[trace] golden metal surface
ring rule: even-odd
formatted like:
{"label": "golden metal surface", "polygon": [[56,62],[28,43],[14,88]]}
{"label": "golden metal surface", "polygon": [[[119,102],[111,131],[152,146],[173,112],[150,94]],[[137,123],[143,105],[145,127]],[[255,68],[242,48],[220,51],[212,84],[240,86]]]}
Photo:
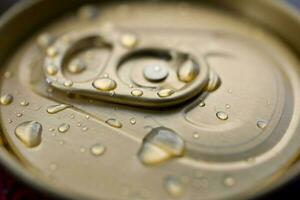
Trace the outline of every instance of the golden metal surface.
{"label": "golden metal surface", "polygon": [[[217,199],[245,197],[260,192],[286,173],[299,155],[300,143],[298,138],[300,85],[299,58],[286,42],[283,31],[277,34],[268,29],[245,17],[234,9],[244,12],[245,5],[254,7],[254,3],[239,0],[234,4],[222,1],[221,5],[231,7],[233,10],[217,9],[212,5],[192,2],[178,3],[171,1],[139,2],[135,1],[106,3],[84,6],[46,25],[28,38],[12,52],[2,68],[1,90],[1,125],[6,148],[11,150],[22,165],[48,189],[72,197],[72,193],[91,199]],[[270,5],[256,0],[257,5]],[[48,1],[47,5],[58,6]],[[300,49],[294,41],[293,46]]]}

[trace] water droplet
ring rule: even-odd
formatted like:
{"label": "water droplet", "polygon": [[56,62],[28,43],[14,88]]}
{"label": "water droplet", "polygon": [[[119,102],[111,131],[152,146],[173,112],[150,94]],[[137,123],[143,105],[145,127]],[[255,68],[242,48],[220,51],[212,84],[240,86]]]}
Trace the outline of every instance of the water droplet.
{"label": "water droplet", "polygon": [[51,132],[54,132],[56,130],[53,128],[49,128],[50,133]]}
{"label": "water droplet", "polygon": [[68,71],[74,74],[77,74],[82,72],[86,69],[86,65],[80,60],[78,59],[74,61],[68,66]]}
{"label": "water droplet", "polygon": [[94,88],[102,91],[109,91],[114,90],[117,86],[117,85],[115,81],[109,78],[102,78],[95,80],[92,84]]}
{"label": "water droplet", "polygon": [[136,123],[136,119],[135,118],[131,118],[130,120],[130,124],[135,125]]}
{"label": "water droplet", "polygon": [[201,136],[197,133],[194,133],[193,136],[194,139],[197,139]]}
{"label": "water droplet", "polygon": [[178,71],[178,79],[183,82],[187,83],[193,81],[197,76],[199,72],[199,68],[193,61],[189,60],[187,60],[180,68]]}
{"label": "water droplet", "polygon": [[79,121],[77,124],[78,127],[81,127],[82,125],[81,121],[80,123]]}
{"label": "water droplet", "polygon": [[131,91],[131,95],[134,96],[135,96],[139,97],[143,95],[143,91],[139,89],[135,89]]}
{"label": "water droplet", "polygon": [[164,97],[168,97],[175,93],[175,91],[170,89],[163,89],[161,90],[157,93],[159,97],[164,98]]}
{"label": "water droplet", "polygon": [[48,33],[44,33],[40,35],[37,40],[38,45],[43,48],[47,48],[48,47],[54,43],[55,39],[53,36]]}
{"label": "water droplet", "polygon": [[265,129],[267,126],[268,122],[263,120],[259,120],[258,122],[257,120],[257,127],[261,129]]}
{"label": "water droplet", "polygon": [[61,124],[58,128],[58,131],[61,133],[65,133],[70,129],[70,125],[66,123]]}
{"label": "water droplet", "polygon": [[20,103],[21,106],[28,106],[29,104],[29,102],[25,100],[22,100]]}
{"label": "water droplet", "polygon": [[173,197],[179,197],[183,195],[184,191],[184,185],[179,178],[170,176],[165,179],[165,181],[164,186],[169,195]]}
{"label": "water droplet", "polygon": [[10,119],[8,121],[9,125],[10,124],[14,121]]}
{"label": "water droplet", "polygon": [[89,130],[89,128],[85,126],[85,127],[82,128],[82,131],[85,132]]}
{"label": "water droplet", "polygon": [[224,180],[224,185],[227,187],[233,187],[236,183],[236,181],[233,177],[229,176],[227,177],[225,177]]}
{"label": "water droplet", "polygon": [[230,109],[232,107],[228,104],[227,104],[224,106],[228,109]]}
{"label": "water droplet", "polygon": [[107,124],[113,127],[117,128],[121,128],[122,127],[122,123],[119,121],[115,119],[108,119],[106,122]]}
{"label": "water droplet", "polygon": [[203,101],[199,103],[200,108],[201,107],[205,107],[206,106],[205,101],[204,103]]}
{"label": "water droplet", "polygon": [[64,82],[64,86],[67,87],[71,87],[73,84],[73,82],[69,80],[67,80]]}
{"label": "water droplet", "polygon": [[22,117],[23,115],[23,113],[18,112],[17,115],[17,117]]}
{"label": "water droplet", "polygon": [[228,119],[228,115],[224,112],[220,111],[221,112],[217,112],[216,115],[218,119],[223,120],[227,120]]}
{"label": "water droplet", "polygon": [[98,14],[98,8],[96,6],[90,5],[84,5],[86,6],[82,6],[79,10],[78,12],[78,16],[80,19],[87,20],[93,20],[97,18]]}
{"label": "water droplet", "polygon": [[16,137],[26,146],[30,148],[36,147],[37,146],[41,143],[42,125],[39,123],[35,121],[28,121],[23,123],[22,123],[16,127],[15,132]]}
{"label": "water droplet", "polygon": [[137,36],[133,34],[125,34],[123,35],[122,35],[121,39],[121,43],[123,47],[130,49],[134,48],[137,44],[138,42]]}
{"label": "water droplet", "polygon": [[46,66],[46,71],[48,75],[53,76],[57,74],[58,72],[58,68],[54,65],[52,64],[50,64]]}
{"label": "water droplet", "polygon": [[211,69],[209,73],[209,80],[208,84],[206,88],[207,91],[211,92],[216,90],[221,84],[221,80],[217,73],[213,70]]}
{"label": "water droplet", "polygon": [[147,165],[153,165],[158,164],[164,161],[168,160],[172,158],[179,157],[183,156],[185,148],[185,144],[182,138],[172,130],[164,127],[160,127],[158,128],[152,129],[143,140],[143,144],[138,153],[138,156],[141,162]]}
{"label": "water droplet", "polygon": [[90,119],[90,115],[86,115],[86,119]]}
{"label": "water droplet", "polygon": [[56,57],[58,54],[58,50],[54,47],[49,47],[47,50],[47,55],[50,57]]}
{"label": "water droplet", "polygon": [[90,150],[91,154],[95,156],[100,156],[104,154],[106,150],[106,147],[104,145],[100,144],[96,144],[94,145],[90,148]]}
{"label": "water droplet", "polygon": [[13,101],[13,96],[10,94],[6,94],[2,95],[0,99],[0,103],[3,105],[8,105],[12,103]]}
{"label": "water droplet", "polygon": [[71,105],[61,104],[57,105],[54,105],[50,106],[47,108],[47,112],[50,114],[55,114],[64,110],[68,108],[73,107]]}

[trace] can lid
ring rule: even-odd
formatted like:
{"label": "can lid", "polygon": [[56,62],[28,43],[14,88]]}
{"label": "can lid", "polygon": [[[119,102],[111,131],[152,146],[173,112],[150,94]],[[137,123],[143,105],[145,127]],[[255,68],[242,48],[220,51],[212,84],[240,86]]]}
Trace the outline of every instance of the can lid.
{"label": "can lid", "polygon": [[[300,85],[299,58],[287,42],[279,39],[286,31],[277,27],[281,32],[268,30],[275,25],[262,24],[247,16],[244,5],[251,9],[258,5],[272,5],[266,11],[273,12],[275,3],[242,1],[238,5],[226,0],[221,3],[210,4],[191,2],[177,4],[171,1],[108,3],[96,5],[84,5],[77,12],[55,20],[21,43],[3,65],[1,84],[0,113],[3,148],[8,150],[32,176],[44,181],[41,185],[71,196],[72,191],[88,198],[129,199],[194,199],[198,197],[205,199],[234,198],[253,195],[271,185],[275,177],[282,177],[296,160],[300,147],[297,135],[299,128]],[[54,0],[46,4],[62,12]],[[32,7],[44,9],[44,2],[36,2]],[[74,4],[78,1],[67,0],[63,3]],[[27,15],[33,10],[24,10]],[[289,30],[286,36],[293,34]],[[263,16],[261,21],[268,20]],[[36,23],[32,18],[32,26]]]}

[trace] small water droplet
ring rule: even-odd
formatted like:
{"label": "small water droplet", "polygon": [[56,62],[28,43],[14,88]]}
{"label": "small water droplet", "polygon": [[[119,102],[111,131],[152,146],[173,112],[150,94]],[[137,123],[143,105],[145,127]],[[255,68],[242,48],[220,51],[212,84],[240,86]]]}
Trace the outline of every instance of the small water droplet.
{"label": "small water droplet", "polygon": [[221,112],[217,112],[216,115],[218,119],[223,120],[227,120],[229,118],[227,114],[225,112],[219,111]]}
{"label": "small water droplet", "polygon": [[85,127],[82,128],[82,131],[85,132],[89,130],[89,128],[85,126]]}
{"label": "small water droplet", "polygon": [[117,83],[113,80],[109,78],[102,78],[95,80],[92,84],[94,88],[99,90],[102,91],[109,91],[113,90],[117,87]]}
{"label": "small water droplet", "polygon": [[13,96],[10,94],[6,94],[2,95],[0,99],[0,103],[3,105],[8,105],[12,103],[13,101]]}
{"label": "small water droplet", "polygon": [[17,115],[17,117],[22,117],[23,115],[23,113],[18,112]]}
{"label": "small water droplet", "polygon": [[170,89],[163,89],[161,90],[157,93],[159,97],[164,98],[164,97],[168,97],[175,93],[175,91]]}
{"label": "small water droplet", "polygon": [[228,104],[227,104],[224,106],[228,109],[230,109],[232,107]]}
{"label": "small water droplet", "polygon": [[201,101],[203,102],[200,102],[199,106],[201,107],[205,107],[206,106],[205,102]]}
{"label": "small water droplet", "polygon": [[74,119],[75,117],[74,113],[73,115],[72,113],[70,116],[71,119]]}
{"label": "small water droplet", "polygon": [[70,129],[70,125],[66,123],[61,124],[58,128],[58,131],[61,133],[65,133]]}
{"label": "small water droplet", "polygon": [[10,119],[8,121],[9,125],[10,124],[14,121]]}
{"label": "small water droplet", "polygon": [[199,139],[200,135],[198,133],[194,133],[193,136],[194,139]]}
{"label": "small water droplet", "polygon": [[86,66],[82,60],[77,59],[71,63],[70,64],[68,67],[68,71],[74,74],[78,74],[82,72],[86,69]]}
{"label": "small water droplet", "polygon": [[116,119],[108,119],[106,122],[107,124],[115,128],[122,128],[122,123]]}
{"label": "small water droplet", "polygon": [[90,115],[86,115],[86,119],[90,119]]}
{"label": "small water droplet", "polygon": [[58,73],[58,69],[54,64],[50,64],[46,66],[46,71],[48,75],[53,76],[57,74]]}
{"label": "small water droplet", "polygon": [[73,82],[69,80],[67,80],[64,82],[64,86],[67,87],[71,87],[73,84]]}
{"label": "small water droplet", "polygon": [[47,112],[50,114],[55,114],[64,110],[68,108],[73,107],[71,105],[61,104],[57,105],[54,105],[50,106],[47,108]]}
{"label": "small water droplet", "polygon": [[58,55],[58,51],[57,48],[53,47],[49,47],[46,52],[49,57],[56,57]]}
{"label": "small water droplet", "polygon": [[39,123],[35,121],[28,121],[22,123],[16,127],[15,132],[16,137],[26,146],[29,148],[32,148],[37,146],[41,143],[42,125]]}
{"label": "small water droplet", "polygon": [[22,100],[20,103],[21,106],[28,106],[29,104],[29,102],[25,100]]}
{"label": "small water droplet", "polygon": [[180,197],[183,195],[185,188],[184,190],[184,185],[179,178],[171,176],[170,176],[165,179],[165,181],[164,186],[169,195],[173,197]]}
{"label": "small water droplet", "polygon": [[39,46],[43,48],[47,48],[48,47],[54,43],[55,39],[53,36],[48,33],[44,33],[42,34],[37,38],[37,42]]}
{"label": "small water droplet", "polygon": [[168,160],[172,158],[179,157],[183,156],[185,148],[185,144],[182,138],[172,130],[164,127],[160,127],[158,128],[152,129],[146,136],[143,141],[143,144],[140,149],[138,153],[138,156],[141,162],[146,165],[153,165],[158,164],[164,161]]}
{"label": "small water droplet", "polygon": [[136,119],[135,118],[131,118],[130,120],[130,124],[135,125],[136,123]]}
{"label": "small water droplet", "polygon": [[100,144],[96,144],[92,146],[91,145],[90,151],[92,155],[96,156],[100,156],[104,154],[106,150],[106,147],[104,145]]}
{"label": "small water droplet", "polygon": [[54,132],[56,130],[53,128],[49,128],[50,133],[51,132]]}
{"label": "small water droplet", "polygon": [[261,129],[265,129],[267,126],[268,122],[263,120],[259,120],[258,122],[257,120],[257,127]]}
{"label": "small water droplet", "polygon": [[121,43],[123,47],[130,49],[134,48],[137,44],[138,42],[137,36],[133,34],[125,34],[123,35],[122,35],[121,39]]}
{"label": "small water droplet", "polygon": [[224,178],[224,185],[227,187],[232,187],[236,184],[236,180],[232,177],[230,176],[228,176]]}
{"label": "small water droplet", "polygon": [[135,89],[131,91],[131,95],[134,96],[139,97],[143,95],[143,91],[139,89]]}
{"label": "small water droplet", "polygon": [[82,125],[81,121],[80,123],[79,121],[77,124],[78,127],[81,127]]}

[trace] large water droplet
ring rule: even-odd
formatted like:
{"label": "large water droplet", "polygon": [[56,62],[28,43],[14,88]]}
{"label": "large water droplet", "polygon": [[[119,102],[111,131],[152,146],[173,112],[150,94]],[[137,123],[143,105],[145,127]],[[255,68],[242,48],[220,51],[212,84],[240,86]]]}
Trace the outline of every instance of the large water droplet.
{"label": "large water droplet", "polygon": [[66,123],[61,124],[58,128],[58,131],[61,133],[65,133],[70,129],[70,125]]}
{"label": "large water droplet", "polygon": [[0,103],[3,105],[8,105],[12,103],[13,101],[13,96],[10,94],[6,94],[2,95],[0,99]]}
{"label": "large water droplet", "polygon": [[113,80],[109,78],[102,78],[95,80],[92,85],[94,86],[93,87],[101,91],[109,91],[113,90],[117,87],[117,83]]}
{"label": "large water droplet", "polygon": [[22,123],[16,127],[15,132],[16,137],[26,146],[30,148],[36,147],[37,146],[41,143],[42,125],[39,123],[35,121],[28,121],[23,123]]}
{"label": "large water droplet", "polygon": [[96,144],[94,145],[90,148],[90,150],[91,154],[95,156],[100,156],[104,154],[106,150],[106,147],[104,145],[100,144]]}
{"label": "large water droplet", "polygon": [[170,176],[165,179],[165,181],[164,186],[169,195],[173,197],[179,197],[183,195],[184,191],[184,185],[180,179],[176,177],[175,177]]}
{"label": "large water droplet", "polygon": [[199,69],[197,65],[190,60],[189,60],[184,63],[184,64],[178,71],[178,77],[180,81],[188,83],[189,82],[193,81],[197,76],[199,72]]}
{"label": "large water droplet", "polygon": [[158,164],[175,157],[179,157],[183,156],[185,148],[185,144],[182,138],[172,130],[164,127],[160,127],[158,128],[152,129],[143,140],[143,144],[138,153],[138,156],[140,160],[143,164],[149,165],[153,165]]}
{"label": "large water droplet", "polygon": [[47,112],[50,114],[55,114],[64,110],[68,108],[73,107],[71,105],[61,104],[57,105],[54,105],[50,106],[47,108]]}
{"label": "large water droplet", "polygon": [[221,82],[220,78],[217,73],[213,70],[211,69],[209,73],[209,80],[208,84],[206,88],[206,90],[210,92],[214,91],[220,86]]}
{"label": "large water droplet", "polygon": [[107,124],[115,128],[121,128],[122,127],[122,123],[116,119],[108,119],[106,122]]}

